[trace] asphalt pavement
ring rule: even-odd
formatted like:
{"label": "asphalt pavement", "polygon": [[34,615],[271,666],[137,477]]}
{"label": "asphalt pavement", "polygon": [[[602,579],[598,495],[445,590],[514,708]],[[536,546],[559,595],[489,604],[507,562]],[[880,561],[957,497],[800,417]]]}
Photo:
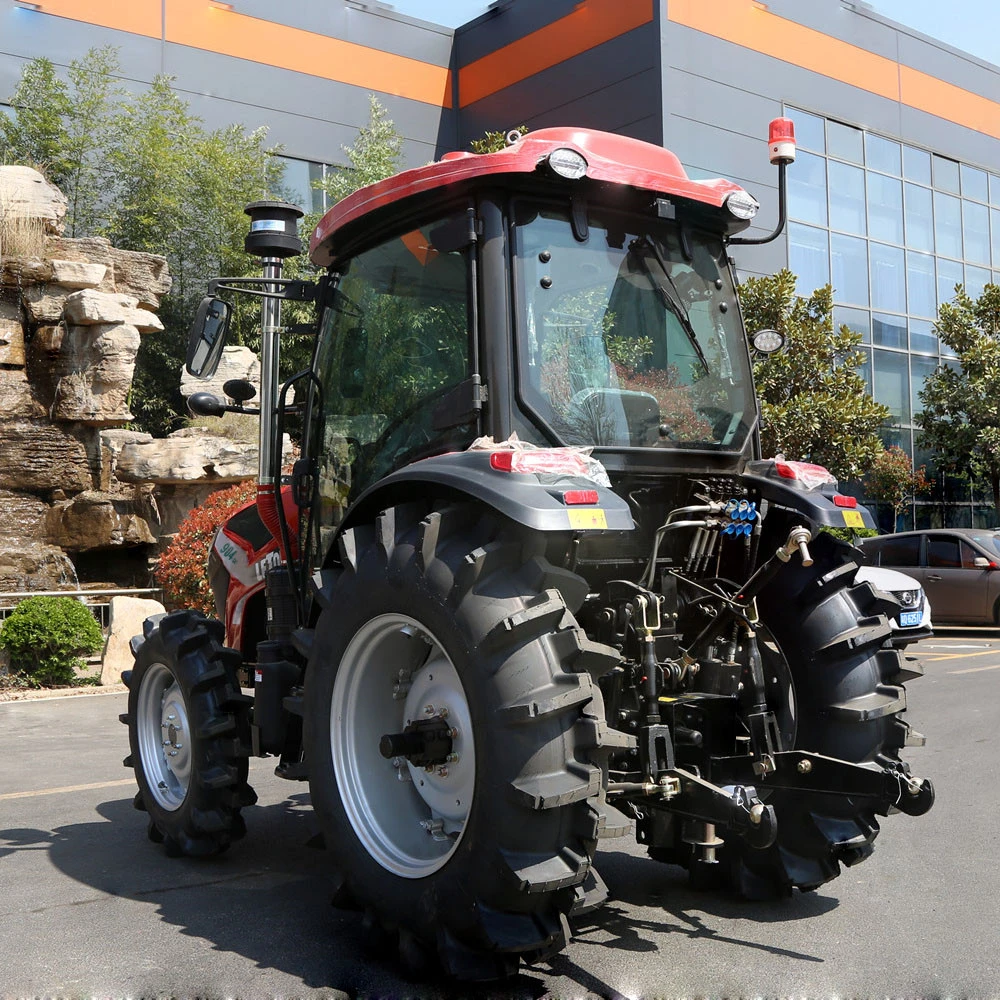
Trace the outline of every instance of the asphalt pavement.
{"label": "asphalt pavement", "polygon": [[578,925],[568,951],[502,985],[475,988],[408,982],[395,962],[366,931],[359,914],[331,907],[326,853],[306,845],[316,831],[305,785],[274,778],[272,760],[251,760],[251,780],[261,800],[245,812],[250,834],[219,859],[171,859],[145,837],[145,815],[133,809],[134,780],[120,762],[127,751],[126,730],[117,722],[126,696],[110,694],[0,704],[0,997],[331,997],[634,998],[763,996],[856,997],[1000,997],[1000,868],[994,854],[1000,712],[1000,634],[991,630],[940,633],[915,647],[927,675],[909,683],[909,720],[929,738],[927,747],[905,752],[916,774],[933,779],[938,801],[926,817],[887,816],[873,857],[817,891],[766,905],[691,891],[681,870],[651,862],[631,839],[605,841],[596,861],[614,899]]}

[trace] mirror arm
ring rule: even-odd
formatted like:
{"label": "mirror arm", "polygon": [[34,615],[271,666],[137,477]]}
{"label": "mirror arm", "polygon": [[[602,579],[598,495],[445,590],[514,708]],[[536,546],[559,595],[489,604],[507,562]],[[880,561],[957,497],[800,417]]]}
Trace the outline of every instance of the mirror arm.
{"label": "mirror arm", "polygon": [[[245,277],[223,277],[210,280],[208,289],[209,295],[213,296],[220,290],[251,295],[266,298],[299,301],[315,301],[319,291],[319,284],[295,279],[274,279],[267,281],[261,278]],[[262,290],[269,286],[279,286],[277,291]]]}

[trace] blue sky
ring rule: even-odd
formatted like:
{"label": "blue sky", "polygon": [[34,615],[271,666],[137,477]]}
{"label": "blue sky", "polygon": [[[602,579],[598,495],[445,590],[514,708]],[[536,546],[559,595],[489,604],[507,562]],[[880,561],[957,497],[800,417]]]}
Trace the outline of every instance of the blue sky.
{"label": "blue sky", "polygon": [[[869,0],[874,9],[883,15],[1000,66],[1000,0]],[[487,10],[488,0],[390,0],[397,11],[453,28],[475,17]]]}

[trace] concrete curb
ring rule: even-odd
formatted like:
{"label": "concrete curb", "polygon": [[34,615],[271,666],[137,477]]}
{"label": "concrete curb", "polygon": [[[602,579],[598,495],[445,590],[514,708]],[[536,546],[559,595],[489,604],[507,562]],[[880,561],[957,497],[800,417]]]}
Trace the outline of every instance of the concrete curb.
{"label": "concrete curb", "polygon": [[0,704],[15,702],[49,700],[60,698],[78,697],[124,693],[128,690],[124,684],[119,683],[98,687],[77,687],[59,688],[25,689],[5,691],[0,690]]}

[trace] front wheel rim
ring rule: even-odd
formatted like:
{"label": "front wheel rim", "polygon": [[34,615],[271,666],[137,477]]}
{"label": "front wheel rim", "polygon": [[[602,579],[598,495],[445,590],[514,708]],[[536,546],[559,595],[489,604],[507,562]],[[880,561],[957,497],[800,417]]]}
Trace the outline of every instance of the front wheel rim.
{"label": "front wheel rim", "polygon": [[[464,833],[473,800],[476,766],[471,714],[460,675],[440,642],[412,617],[393,613],[372,618],[351,638],[338,667],[331,703],[330,732],[333,767],[344,809],[357,837],[369,855],[385,869],[403,878],[423,878],[441,869],[455,853]],[[448,760],[424,769],[401,757],[385,759],[378,750],[381,736],[400,732],[414,720],[443,718],[451,729],[452,751]]]}
{"label": "front wheel rim", "polygon": [[173,674],[164,663],[153,663],[143,675],[139,688],[136,724],[140,758],[150,792],[158,805],[165,810],[174,811],[181,806],[187,794],[190,781],[192,758],[192,737],[184,695]]}

